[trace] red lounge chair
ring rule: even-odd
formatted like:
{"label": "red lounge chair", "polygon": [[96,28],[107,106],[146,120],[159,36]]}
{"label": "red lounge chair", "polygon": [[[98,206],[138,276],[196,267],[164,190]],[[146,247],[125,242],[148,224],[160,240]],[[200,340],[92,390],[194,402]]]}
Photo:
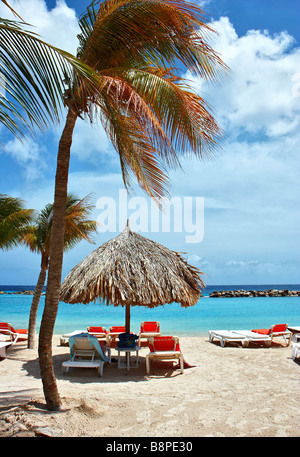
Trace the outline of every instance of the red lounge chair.
{"label": "red lounge chair", "polygon": [[108,335],[107,336],[109,340],[107,341],[113,344],[120,333],[125,333],[125,326],[111,326],[109,329]]}
{"label": "red lounge chair", "polygon": [[254,329],[251,331],[261,334],[265,335],[269,335],[271,338],[271,343],[274,337],[284,336],[283,337],[288,347],[290,344],[293,333],[287,330],[288,324],[276,324],[278,325],[273,325],[268,329]]}
{"label": "red lounge chair", "polygon": [[147,339],[151,337],[160,336],[161,336],[160,329],[160,323],[156,321],[147,321],[141,323],[140,331],[138,334],[139,338],[138,342],[138,346],[141,346],[141,338],[145,338]]}
{"label": "red lounge chair", "polygon": [[2,323],[4,322],[0,323],[0,333],[5,335],[9,335],[10,339],[14,344],[18,341],[26,341],[28,338],[28,330],[26,329],[17,329],[15,330],[10,323]]}
{"label": "red lounge chair", "polygon": [[87,332],[91,335],[95,336],[98,340],[100,339],[104,339],[108,342],[108,332],[105,327],[91,326],[89,327],[87,327]]}
{"label": "red lounge chair", "polygon": [[178,360],[179,358],[181,373],[185,372],[184,371],[184,362],[183,355],[180,350],[179,341],[179,337],[167,336],[160,336],[156,337],[151,337],[149,340],[149,345],[150,353],[146,355],[146,373],[149,374],[150,372],[150,360],[156,360],[154,359],[163,360]]}

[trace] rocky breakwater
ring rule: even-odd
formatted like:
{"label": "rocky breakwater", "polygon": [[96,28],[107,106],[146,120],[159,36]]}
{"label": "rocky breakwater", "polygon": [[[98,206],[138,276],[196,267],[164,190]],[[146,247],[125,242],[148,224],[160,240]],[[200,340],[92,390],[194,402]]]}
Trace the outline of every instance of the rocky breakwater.
{"label": "rocky breakwater", "polygon": [[229,291],[225,290],[219,291],[215,291],[209,294],[209,297],[217,298],[219,297],[223,298],[240,297],[273,297],[300,296],[300,291],[296,290],[292,290],[282,289],[281,290],[273,289],[262,291],[252,290],[246,291],[248,290],[239,289],[241,290],[231,290]]}
{"label": "rocky breakwater", "polygon": [[30,290],[21,290],[23,291],[10,292],[0,291],[0,294],[4,294],[17,295],[34,295],[34,291]]}

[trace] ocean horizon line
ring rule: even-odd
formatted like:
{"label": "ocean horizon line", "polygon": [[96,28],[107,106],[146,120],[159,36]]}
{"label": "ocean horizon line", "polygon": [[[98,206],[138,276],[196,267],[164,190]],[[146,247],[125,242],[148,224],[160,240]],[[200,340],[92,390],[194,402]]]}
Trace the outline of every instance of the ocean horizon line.
{"label": "ocean horizon line", "polygon": [[[201,295],[204,297],[214,293],[223,292],[231,292],[235,293],[238,291],[243,291],[247,292],[253,291],[262,293],[271,290],[287,290],[291,292],[294,291],[300,291],[300,284],[288,283],[267,284],[219,284],[207,285],[201,289]],[[29,284],[4,284],[0,286],[0,293],[4,294],[8,293],[29,292],[34,292],[37,285]],[[46,284],[43,288],[43,294],[47,293],[46,292]]]}
{"label": "ocean horizon line", "polygon": [[[260,283],[262,284],[250,283],[248,284],[244,283],[238,284],[234,283],[232,284],[208,284],[203,288],[222,287],[250,287],[254,286],[258,287],[273,286],[295,286],[300,287],[300,283]],[[3,284],[1,285],[0,286],[0,291],[2,287],[36,287],[36,284]],[[44,289],[46,289],[46,286],[44,286]]]}

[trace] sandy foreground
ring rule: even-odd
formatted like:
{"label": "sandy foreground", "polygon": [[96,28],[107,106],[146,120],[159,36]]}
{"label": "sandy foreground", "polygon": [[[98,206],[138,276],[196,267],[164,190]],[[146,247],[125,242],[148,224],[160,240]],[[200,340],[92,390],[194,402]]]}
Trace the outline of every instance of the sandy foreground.
{"label": "sandy foreground", "polygon": [[[62,362],[68,359],[70,348],[60,346],[59,336],[53,336],[53,358],[58,387],[63,404],[60,412],[46,411],[39,369],[37,350],[28,350],[22,341],[10,347],[7,358],[0,361],[0,436],[7,436],[102,437],[300,437],[300,364],[291,359],[291,348],[273,344],[271,348],[255,345],[244,348],[234,344],[221,349],[218,342],[210,344],[207,337],[180,337],[181,348],[187,361],[197,363],[196,367],[185,369],[184,374],[172,367],[172,362],[152,362],[150,376],[145,375],[145,356],[148,351],[147,347],[141,350],[139,368],[119,369],[116,362],[105,365],[103,377],[98,377],[95,369],[70,369],[66,375],[62,373]],[[116,358],[116,353],[113,349],[112,357]]]}

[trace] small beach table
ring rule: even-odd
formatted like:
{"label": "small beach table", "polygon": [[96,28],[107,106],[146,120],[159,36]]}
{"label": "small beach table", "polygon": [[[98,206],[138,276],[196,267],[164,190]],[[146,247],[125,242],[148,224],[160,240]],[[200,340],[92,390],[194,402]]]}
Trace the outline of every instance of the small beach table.
{"label": "small beach table", "polygon": [[[129,372],[131,364],[130,366],[131,352],[135,352],[136,359],[134,368],[138,367],[139,359],[139,350],[142,348],[138,346],[133,346],[135,347],[117,347],[115,348],[118,353],[118,368],[127,368],[127,372],[128,370]],[[121,363],[121,352],[125,352],[126,359],[126,363]]]}

